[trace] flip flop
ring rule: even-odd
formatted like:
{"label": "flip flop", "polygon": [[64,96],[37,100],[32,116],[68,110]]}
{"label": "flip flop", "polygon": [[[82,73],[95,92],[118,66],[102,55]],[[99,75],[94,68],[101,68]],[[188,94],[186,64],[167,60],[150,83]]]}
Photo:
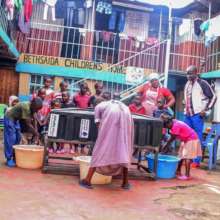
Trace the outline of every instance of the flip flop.
{"label": "flip flop", "polygon": [[178,176],[177,179],[185,181],[189,180],[193,179],[192,178],[184,175],[182,176]]}
{"label": "flip flop", "polygon": [[89,189],[93,189],[93,187],[90,183],[89,185],[85,180],[80,180],[79,183],[79,185],[85,188]]}
{"label": "flip flop", "polygon": [[125,190],[130,190],[132,188],[131,184],[127,183],[129,184],[124,184],[120,187]]}

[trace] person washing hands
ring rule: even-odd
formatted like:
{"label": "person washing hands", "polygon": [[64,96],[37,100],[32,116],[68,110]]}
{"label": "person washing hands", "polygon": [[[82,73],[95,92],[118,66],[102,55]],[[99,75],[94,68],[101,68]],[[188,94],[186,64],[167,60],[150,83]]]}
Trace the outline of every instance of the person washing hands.
{"label": "person washing hands", "polygon": [[21,139],[21,136],[20,123],[23,123],[27,128],[29,132],[33,134],[34,143],[38,144],[39,140],[39,134],[37,130],[32,123],[34,115],[37,112],[42,108],[42,102],[41,98],[37,97],[30,102],[21,102],[17,104],[6,112],[4,119],[4,151],[6,159],[6,165],[9,167],[14,167],[15,165],[14,155],[13,150],[13,145],[19,144]]}

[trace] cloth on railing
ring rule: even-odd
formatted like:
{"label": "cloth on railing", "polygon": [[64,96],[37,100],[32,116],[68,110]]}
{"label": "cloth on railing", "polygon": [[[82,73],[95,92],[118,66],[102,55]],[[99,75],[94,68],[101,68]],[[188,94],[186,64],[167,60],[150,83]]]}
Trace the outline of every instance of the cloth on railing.
{"label": "cloth on railing", "polygon": [[72,27],[75,25],[84,25],[85,21],[85,12],[83,6],[83,4],[80,4],[76,1],[72,2],[66,2],[66,12],[64,16],[64,17],[66,20],[66,25]]}
{"label": "cloth on railing", "polygon": [[147,38],[145,43],[150,46],[155,44],[159,43],[159,40],[157,38],[151,37],[149,38]]}
{"label": "cloth on railing", "polygon": [[45,2],[44,10],[43,19],[46,20],[47,20],[48,14],[48,10],[50,6],[52,14],[52,19],[53,21],[57,20],[54,18],[56,17],[55,14],[55,7],[57,0],[43,0],[44,4]]}
{"label": "cloth on railing", "polygon": [[6,0],[5,5],[6,5],[7,19],[9,20],[13,20],[14,16],[14,0]]}
{"label": "cloth on railing", "polygon": [[205,45],[208,46],[220,36],[220,30],[219,26],[220,22],[220,15],[219,15],[215,17],[202,23],[202,25],[200,27],[203,32],[205,32]]}
{"label": "cloth on railing", "polygon": [[112,12],[112,13],[109,20],[109,25],[108,25],[109,30],[119,32],[119,33],[124,31],[125,23],[125,10],[119,9],[114,9],[113,7]]}
{"label": "cloth on railing", "polygon": [[204,21],[200,18],[196,18],[195,20],[194,18],[194,34],[199,37],[201,33],[201,31],[200,27],[203,22]]}
{"label": "cloth on railing", "polygon": [[93,1],[91,0],[85,0],[84,6],[86,7],[84,8],[91,8],[92,6]]}
{"label": "cloth on railing", "polygon": [[25,10],[23,7],[22,9],[19,16],[18,25],[19,28],[22,33],[27,34],[30,32],[30,26],[31,28],[30,20],[26,21],[25,20],[25,15],[24,10]]}
{"label": "cloth on railing", "polygon": [[97,7],[96,6],[96,11],[102,14],[105,14],[110,15],[112,12],[112,0],[98,0]]}
{"label": "cloth on railing", "polygon": [[32,0],[25,0],[24,3],[24,9],[25,21],[28,22],[29,22],[32,15]]}
{"label": "cloth on railing", "polygon": [[125,24],[124,33],[131,37],[135,37],[138,36],[146,39],[148,36],[148,30],[149,18],[149,14],[145,12],[133,11],[126,10]]}
{"label": "cloth on railing", "polygon": [[100,33],[101,36],[100,37],[104,42],[108,42],[113,39],[113,33],[105,31],[101,32]]}
{"label": "cloth on railing", "polygon": [[14,0],[14,3],[16,7],[19,11],[22,9],[23,5],[23,1],[21,0]]}

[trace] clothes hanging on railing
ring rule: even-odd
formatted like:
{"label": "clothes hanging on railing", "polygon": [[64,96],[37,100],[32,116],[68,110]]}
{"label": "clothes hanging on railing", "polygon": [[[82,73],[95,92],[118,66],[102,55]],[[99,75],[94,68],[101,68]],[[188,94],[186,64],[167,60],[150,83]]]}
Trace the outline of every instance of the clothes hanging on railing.
{"label": "clothes hanging on railing", "polygon": [[220,22],[220,15],[219,15],[215,17],[202,23],[202,25],[200,27],[203,32],[205,32],[205,44],[207,47],[210,46],[211,43],[217,39],[220,35],[220,30],[219,26]]}
{"label": "clothes hanging on railing", "polygon": [[138,36],[146,39],[148,36],[149,15],[149,13],[137,11],[132,11],[128,10],[126,11],[125,24],[124,33],[128,35],[129,36],[134,37]]}
{"label": "clothes hanging on railing", "polygon": [[13,21],[14,15],[14,7],[15,5],[14,0],[6,0],[5,2],[5,6],[7,7],[5,7],[7,14],[7,19],[11,21],[12,19]]}
{"label": "clothes hanging on railing", "polygon": [[85,21],[85,13],[83,3],[82,1],[67,1],[66,4],[66,11],[65,15],[66,25],[72,27],[76,25],[84,25]]}
{"label": "clothes hanging on railing", "polygon": [[122,32],[124,31],[125,23],[125,10],[112,8],[112,13],[109,20],[109,30],[121,33]]}
{"label": "clothes hanging on railing", "polygon": [[84,6],[86,7],[84,8],[91,8],[92,6],[93,1],[91,0],[85,0]]}
{"label": "clothes hanging on railing", "polygon": [[112,12],[112,0],[98,0],[97,7],[96,6],[96,11],[102,14],[105,14],[110,15]]}
{"label": "clothes hanging on railing", "polygon": [[14,0],[15,7],[16,7],[19,12],[22,8],[23,6],[23,1],[21,0]]}
{"label": "clothes hanging on railing", "polygon": [[158,38],[151,37],[145,40],[147,41],[145,43],[150,46],[154,45],[155,44],[159,43],[159,42]]}
{"label": "clothes hanging on railing", "polygon": [[196,18],[195,20],[194,18],[194,34],[199,37],[201,33],[201,31],[200,27],[203,22],[204,21],[200,18]]}
{"label": "clothes hanging on railing", "polygon": [[28,22],[29,22],[32,15],[32,0],[24,0],[24,9],[25,21]]}
{"label": "clothes hanging on railing", "polygon": [[52,20],[54,21],[56,20],[55,16],[56,18],[55,13],[55,7],[57,0],[41,0],[45,3],[44,7],[44,11],[43,18],[45,20],[47,20],[48,14],[48,10],[50,7],[52,15]]}
{"label": "clothes hanging on railing", "polygon": [[31,28],[30,21],[31,20],[27,21],[25,19],[25,17],[24,8],[22,8],[20,13],[19,15],[18,26],[21,32],[25,34],[28,34],[30,31],[30,26]]}
{"label": "clothes hanging on railing", "polygon": [[102,41],[106,43],[107,43],[111,41],[112,40],[114,36],[113,37],[113,33],[105,31],[101,32],[100,31],[100,36],[101,34],[100,39],[104,40]]}

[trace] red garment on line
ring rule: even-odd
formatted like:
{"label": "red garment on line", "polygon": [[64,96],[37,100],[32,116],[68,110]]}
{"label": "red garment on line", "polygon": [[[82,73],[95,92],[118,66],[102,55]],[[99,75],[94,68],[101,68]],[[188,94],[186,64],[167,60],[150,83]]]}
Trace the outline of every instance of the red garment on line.
{"label": "red garment on line", "polygon": [[32,6],[32,0],[25,0],[24,5],[24,9],[25,21],[28,22],[29,22],[32,15],[32,8],[33,4]]}

